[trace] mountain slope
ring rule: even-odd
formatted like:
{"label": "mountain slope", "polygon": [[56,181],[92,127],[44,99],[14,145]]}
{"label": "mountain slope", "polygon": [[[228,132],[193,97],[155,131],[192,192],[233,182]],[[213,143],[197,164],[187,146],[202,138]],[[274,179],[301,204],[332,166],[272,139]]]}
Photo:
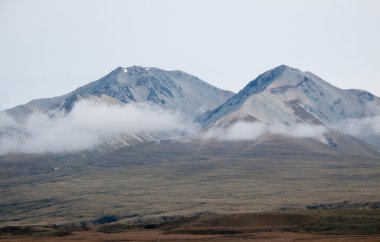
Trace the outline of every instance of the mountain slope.
{"label": "mountain slope", "polygon": [[270,124],[277,123],[282,123],[291,125],[297,123],[330,125],[348,119],[352,119],[375,115],[373,107],[380,105],[380,99],[365,91],[357,90],[343,90],[331,85],[315,75],[309,72],[305,72],[283,65],[282,65],[264,73],[251,82],[242,90],[213,111],[206,114],[200,119],[206,127],[211,125],[224,126],[237,121],[246,119],[259,121]]}
{"label": "mountain slope", "polygon": [[196,77],[180,71],[166,71],[161,69],[134,66],[125,68],[120,67],[98,80],[90,83],[62,96],[51,98],[33,100],[27,104],[18,106],[0,113],[0,154],[15,153],[74,152],[86,149],[113,150],[127,146],[184,136],[192,132],[194,127],[192,121],[205,112],[213,109],[232,96],[232,92],[222,90],[208,84]]}
{"label": "mountain slope", "polygon": [[165,109],[181,112],[192,119],[209,110],[213,109],[221,104],[234,94],[232,92],[219,89],[203,81],[196,77],[181,71],[167,71],[157,68],[147,68],[135,66],[125,68],[119,67],[104,77],[79,88],[65,95],[58,97],[34,100],[25,105],[21,105],[5,111],[9,114],[17,119],[22,119],[36,111],[49,112],[47,111],[58,110],[70,111],[76,102],[81,99],[94,98],[101,101],[117,103],[147,103],[159,106]]}

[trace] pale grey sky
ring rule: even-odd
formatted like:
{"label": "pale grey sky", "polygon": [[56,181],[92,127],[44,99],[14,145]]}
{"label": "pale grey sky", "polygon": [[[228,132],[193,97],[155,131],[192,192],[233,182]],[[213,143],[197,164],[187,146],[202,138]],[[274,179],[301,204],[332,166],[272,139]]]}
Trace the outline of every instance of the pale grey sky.
{"label": "pale grey sky", "polygon": [[285,64],[315,73],[327,81],[341,88],[362,88],[380,96],[380,0],[264,0],[260,1],[248,0],[137,0],[133,1],[97,0],[0,0],[0,109],[9,108],[36,98],[50,97],[66,93],[78,87],[103,76],[118,66],[142,65],[159,67],[167,70],[179,69],[195,75],[212,84],[224,89],[238,91],[259,74],[281,64]]}

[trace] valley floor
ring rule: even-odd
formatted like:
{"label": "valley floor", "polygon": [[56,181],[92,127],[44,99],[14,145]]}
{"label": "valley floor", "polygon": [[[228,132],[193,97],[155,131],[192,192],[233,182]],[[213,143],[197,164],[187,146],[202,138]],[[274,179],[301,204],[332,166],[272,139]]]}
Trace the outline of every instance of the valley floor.
{"label": "valley floor", "polygon": [[[84,152],[79,154],[58,155],[11,155],[0,158],[0,241],[73,241],[77,240],[100,241],[184,241],[292,241],[296,240],[315,241],[380,241],[379,203],[380,199],[380,159],[375,157],[325,155],[316,153],[304,153],[280,148],[267,150],[263,147],[255,150],[250,142],[214,143],[180,142],[162,142],[155,144],[144,144],[111,152],[97,153]],[[356,215],[335,214],[331,220],[325,219],[319,224],[310,225],[315,220],[299,221],[300,217],[286,219],[272,219],[265,225],[252,223],[252,219],[244,218],[244,214],[262,212],[273,213],[307,213],[308,219],[316,212],[353,210],[368,213]],[[218,222],[205,224],[203,219],[200,224],[177,222],[203,214],[209,215]],[[53,230],[29,234],[30,226]],[[96,226],[89,230],[77,229],[80,224]],[[351,229],[359,226],[359,233],[347,233],[347,228]],[[295,230],[284,229],[288,220]],[[239,224],[229,224],[225,221],[246,221]],[[160,224],[172,224],[169,230]],[[272,221],[286,221],[280,225]],[[143,229],[148,225],[155,225],[150,229]],[[369,226],[360,227],[363,221]],[[309,229],[301,226],[311,225]]]}

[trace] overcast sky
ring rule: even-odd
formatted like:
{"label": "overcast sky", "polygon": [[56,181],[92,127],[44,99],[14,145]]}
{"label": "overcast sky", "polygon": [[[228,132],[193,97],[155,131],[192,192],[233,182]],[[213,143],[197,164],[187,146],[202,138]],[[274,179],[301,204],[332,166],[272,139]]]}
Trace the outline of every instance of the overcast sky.
{"label": "overcast sky", "polygon": [[139,0],[133,1],[59,0],[0,0],[0,109],[9,108],[36,98],[49,97],[64,94],[91,81],[98,79],[117,67],[134,65],[153,66],[170,70],[179,69],[194,75],[216,86],[236,92],[261,73],[282,64],[313,72],[332,84],[342,88],[362,88],[380,96],[380,1],[358,0],[320,0],[316,1],[294,0],[266,0],[260,1],[244,0],[153,0],[149,1]]}

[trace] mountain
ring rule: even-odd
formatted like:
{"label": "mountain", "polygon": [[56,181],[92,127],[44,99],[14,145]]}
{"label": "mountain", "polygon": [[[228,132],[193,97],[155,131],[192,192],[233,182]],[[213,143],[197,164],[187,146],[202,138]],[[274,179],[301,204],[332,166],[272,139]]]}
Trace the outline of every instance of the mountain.
{"label": "mountain", "polygon": [[[26,104],[0,112],[0,154],[12,152],[28,152],[63,151],[75,151],[94,147],[98,150],[112,150],[131,145],[183,136],[191,132],[192,121],[202,114],[217,107],[234,94],[229,91],[224,91],[209,84],[196,77],[181,71],[167,71],[157,68],[149,68],[137,66],[123,68],[119,67],[100,79],[78,88],[70,93],[57,97],[34,100]],[[74,109],[72,108],[81,100],[90,100],[98,104],[114,104],[104,110],[104,105],[82,106],[89,102],[83,102]],[[30,116],[35,113],[39,114],[43,113],[42,117]],[[148,120],[136,121],[137,117]],[[86,140],[80,141],[78,135]],[[54,130],[62,134],[54,134]],[[63,140],[69,141],[62,145]],[[137,104],[123,106],[123,104]],[[102,115],[98,110],[103,110]],[[34,147],[36,143],[38,148]]]}
{"label": "mountain", "polygon": [[281,65],[262,74],[252,81],[244,88],[220,106],[212,111],[205,114],[199,119],[203,123],[205,127],[214,125],[221,126],[226,126],[237,121],[242,120],[260,121],[268,124],[281,123],[289,125],[297,124],[301,123],[314,125],[318,124],[325,125],[332,125],[348,119],[356,119],[376,115],[374,107],[379,107],[380,103],[380,99],[367,91],[359,90],[342,90],[326,82],[317,76],[309,72],[303,72],[285,65]]}
{"label": "mountain", "polygon": [[[231,92],[222,90],[208,84],[196,77],[180,71],[167,71],[157,68],[150,68],[135,66],[125,68],[119,67],[100,79],[90,83],[62,96],[51,98],[34,100],[4,112],[21,122],[31,114],[38,111],[53,115],[56,110],[71,113],[74,106],[79,100],[88,99],[109,103],[120,104],[134,103],[155,106],[182,114],[190,120],[197,121],[203,129],[200,134],[185,130],[166,129],[158,131],[132,130],[120,129],[109,137],[107,129],[98,135],[102,142],[97,148],[112,150],[149,141],[159,141],[194,134],[195,138],[217,137],[237,126],[231,127],[240,121],[265,124],[259,127],[262,131],[248,138],[240,139],[242,133],[244,137],[257,130],[248,130],[253,127],[241,126],[229,135],[228,140],[250,140],[252,144],[250,150],[257,152],[275,150],[285,152],[292,147],[297,147],[305,153],[344,154],[366,154],[373,157],[377,149],[367,143],[380,147],[380,139],[377,135],[369,136],[351,135],[336,131],[336,126],[347,120],[358,120],[378,115],[377,111],[380,106],[380,99],[367,91],[359,90],[342,90],[328,83],[312,73],[281,65],[260,75],[235,95]],[[3,137],[20,137],[12,144],[13,150],[19,150],[17,140],[22,140],[21,145],[25,145],[24,140],[31,137],[40,142],[39,127],[31,131],[16,126],[11,129],[0,130]],[[69,138],[77,136],[77,130],[83,131],[82,123],[76,126],[69,122],[68,130],[74,133],[65,133]],[[111,126],[114,121],[110,115],[104,125]],[[97,113],[91,120],[85,119],[88,124],[102,115]],[[147,126],[151,126],[154,122],[158,123],[156,115]],[[92,135],[99,131],[95,129],[84,134]],[[181,122],[182,126],[190,127],[192,123]],[[321,132],[309,131],[317,126]],[[128,127],[125,122],[121,120],[121,127]],[[295,127],[305,125],[297,129],[287,129],[287,127]],[[275,130],[265,128],[266,124],[270,128],[276,126]],[[50,131],[46,135],[45,139],[50,137]],[[65,123],[58,123],[66,128]],[[62,126],[55,126],[60,131]],[[140,120],[136,126],[141,126]]]}
{"label": "mountain", "polygon": [[32,113],[36,111],[46,112],[58,110],[69,112],[78,100],[90,98],[106,102],[117,103],[147,103],[159,106],[166,109],[180,112],[193,119],[205,112],[214,109],[234,94],[229,91],[224,91],[209,84],[196,77],[181,71],[167,71],[157,68],[148,68],[137,66],[133,66],[125,68],[119,67],[107,75],[96,81],[90,83],[62,96],[57,97],[34,100],[26,104],[4,111],[8,114],[19,120],[26,118]]}

